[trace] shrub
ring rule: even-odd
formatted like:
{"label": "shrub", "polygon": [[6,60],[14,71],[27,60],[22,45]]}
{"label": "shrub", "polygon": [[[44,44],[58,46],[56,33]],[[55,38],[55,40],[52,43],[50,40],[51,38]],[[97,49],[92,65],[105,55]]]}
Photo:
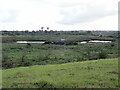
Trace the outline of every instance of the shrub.
{"label": "shrub", "polygon": [[98,55],[99,59],[103,59],[107,58],[107,53],[105,51],[101,51]]}

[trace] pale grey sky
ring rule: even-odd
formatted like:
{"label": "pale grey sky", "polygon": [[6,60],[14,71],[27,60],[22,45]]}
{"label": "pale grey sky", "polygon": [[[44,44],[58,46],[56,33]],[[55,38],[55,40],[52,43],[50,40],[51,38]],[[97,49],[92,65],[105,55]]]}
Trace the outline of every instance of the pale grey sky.
{"label": "pale grey sky", "polygon": [[37,30],[41,28],[39,27],[50,27],[50,29],[57,30],[81,30],[118,30],[118,1],[120,0],[0,0],[0,30],[4,29],[7,30]]}

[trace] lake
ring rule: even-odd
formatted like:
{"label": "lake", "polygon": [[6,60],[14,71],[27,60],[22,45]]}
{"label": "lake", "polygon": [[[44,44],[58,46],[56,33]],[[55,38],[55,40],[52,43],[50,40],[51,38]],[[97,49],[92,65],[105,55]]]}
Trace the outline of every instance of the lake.
{"label": "lake", "polygon": [[[80,42],[81,44],[90,43],[111,43],[113,41],[106,41],[94,40],[89,40],[91,41],[86,42],[88,41],[84,41]],[[29,43],[35,43],[44,44],[46,42],[42,41],[18,41],[15,43],[24,43],[22,44]]]}
{"label": "lake", "polygon": [[24,43],[22,44],[27,43],[37,43],[44,44],[46,42],[42,41],[18,41],[15,43]]}
{"label": "lake", "polygon": [[111,43],[113,41],[104,41],[96,40],[92,40],[88,42],[95,42],[98,43],[96,42],[106,43],[110,42]]}
{"label": "lake", "polygon": [[107,41],[95,40],[89,40],[91,41],[86,42],[88,41],[84,41],[80,42],[81,44],[90,43],[111,43],[113,41]]}

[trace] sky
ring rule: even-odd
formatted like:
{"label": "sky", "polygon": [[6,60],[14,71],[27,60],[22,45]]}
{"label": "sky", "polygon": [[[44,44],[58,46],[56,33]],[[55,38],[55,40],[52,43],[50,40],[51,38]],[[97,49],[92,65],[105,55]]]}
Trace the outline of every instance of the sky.
{"label": "sky", "polygon": [[40,27],[44,27],[45,30],[47,26],[48,28],[49,26],[50,30],[118,30],[118,1],[120,0],[0,0],[0,30],[38,30],[42,28]]}

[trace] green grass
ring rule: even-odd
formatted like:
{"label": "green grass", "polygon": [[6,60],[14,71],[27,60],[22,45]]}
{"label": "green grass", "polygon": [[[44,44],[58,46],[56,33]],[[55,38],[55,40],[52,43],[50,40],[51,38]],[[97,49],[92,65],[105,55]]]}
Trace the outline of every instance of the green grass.
{"label": "green grass", "polygon": [[[95,43],[89,44],[71,45],[49,45],[33,44],[28,48],[27,49],[27,44],[23,44],[9,43],[3,43],[2,46],[3,46],[2,49],[3,53],[2,54],[2,60],[3,60],[2,64],[3,68],[10,68],[22,66],[25,66],[27,62],[27,64],[28,66],[35,65],[55,64],[58,64],[72,62],[76,62],[80,61],[91,60],[100,59],[99,55],[103,50],[105,53],[106,58],[116,58],[118,54],[118,52],[117,43]],[[24,62],[22,65],[21,63],[24,61]],[[102,56],[104,54],[103,52]]]}
{"label": "green grass", "polygon": [[62,64],[43,65],[38,65],[26,67],[21,67],[9,69],[5,69],[2,71],[3,75],[3,88],[114,88],[118,87],[118,59],[116,58],[112,59],[103,59],[95,60],[91,61],[77,62]]}

